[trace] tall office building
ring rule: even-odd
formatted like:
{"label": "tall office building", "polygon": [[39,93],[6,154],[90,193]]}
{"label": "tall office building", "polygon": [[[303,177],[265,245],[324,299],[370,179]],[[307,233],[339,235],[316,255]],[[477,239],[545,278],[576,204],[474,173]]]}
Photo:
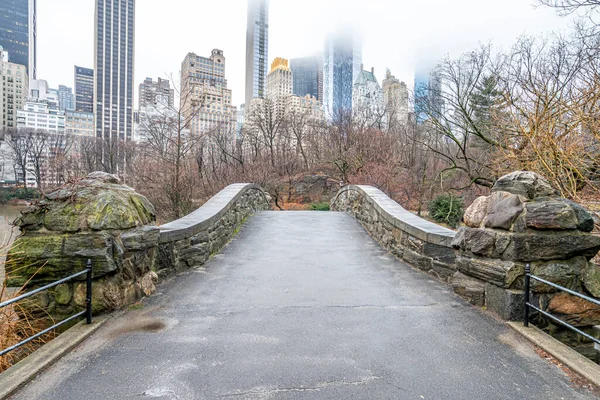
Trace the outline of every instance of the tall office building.
{"label": "tall office building", "polygon": [[247,26],[246,39],[246,77],[245,100],[247,110],[253,98],[265,98],[265,92],[266,78],[268,70],[268,60],[269,0],[248,0]]}
{"label": "tall office building", "polygon": [[0,0],[0,44],[8,53],[10,57],[8,61],[25,66],[30,79],[36,79],[36,0]]}
{"label": "tall office building", "polygon": [[104,145],[98,160],[102,168],[108,172],[117,173],[124,165],[124,158],[122,154],[118,154],[119,142],[133,140],[133,107],[134,102],[133,89],[135,17],[135,0],[96,0],[95,6],[95,48],[94,57],[95,61],[94,90],[94,112],[96,119],[96,137],[104,139]]}
{"label": "tall office building", "polygon": [[58,91],[59,105],[59,109],[62,111],[70,110],[74,110],[75,102],[72,88],[64,85],[59,85]]}
{"label": "tall office building", "polygon": [[328,36],[325,43],[324,59],[323,64],[324,85],[323,102],[325,109],[326,117],[330,119],[334,118],[344,111],[351,111],[352,107],[352,99],[353,85],[361,71],[362,59],[362,50],[360,42],[356,35],[354,35],[351,29],[347,29]]}
{"label": "tall office building", "polygon": [[93,95],[94,91],[94,71],[93,69],[76,66],[74,68],[75,98],[75,110],[79,112],[93,113],[94,109]]}
{"label": "tall office building", "polygon": [[303,97],[309,95],[321,101],[323,100],[323,56],[317,56],[298,58],[290,60],[290,69],[292,70],[293,80],[293,93],[298,96]]}
{"label": "tall office building", "polygon": [[237,119],[237,112],[236,107],[232,105],[232,95],[231,90],[227,88],[227,81],[225,77],[225,58],[222,50],[213,49],[210,57],[202,57],[192,53],[188,53],[181,65],[181,99],[185,124],[190,126],[190,130],[193,135],[203,135],[218,130],[223,133],[231,134],[231,140],[235,138]]}
{"label": "tall office building", "polygon": [[429,69],[420,68],[415,76],[414,99],[414,110],[417,123],[422,123],[428,119],[432,115],[437,117],[441,116],[444,112],[443,88],[441,74],[437,67]]}
{"label": "tall office building", "polygon": [[173,107],[174,103],[174,89],[172,89],[169,81],[159,77],[157,82],[155,82],[150,78],[146,78],[139,86],[139,109],[151,106],[155,107],[159,105],[162,106]]}

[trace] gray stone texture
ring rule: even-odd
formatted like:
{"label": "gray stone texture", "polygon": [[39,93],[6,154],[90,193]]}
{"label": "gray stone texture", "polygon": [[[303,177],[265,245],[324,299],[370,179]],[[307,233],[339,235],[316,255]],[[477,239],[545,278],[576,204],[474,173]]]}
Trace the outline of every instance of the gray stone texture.
{"label": "gray stone texture", "polygon": [[[526,262],[530,264],[535,275],[573,290],[582,291],[597,297],[600,293],[600,269],[587,261],[600,250],[600,237],[589,234],[594,222],[589,212],[574,202],[561,198],[545,179],[532,172],[519,171],[500,178],[489,196],[480,197],[466,210],[464,218],[465,225],[456,232],[450,231],[424,220],[405,210],[383,193],[372,187],[351,185],[343,188],[331,202],[331,210],[346,211],[353,215],[376,240],[393,254],[415,267],[451,284],[455,292],[477,306],[485,305],[504,319],[516,319],[522,316],[522,291],[524,286]],[[548,285],[532,281],[532,296],[542,298],[542,307],[548,309],[557,291]],[[570,317],[581,323],[594,321],[589,312],[582,317]],[[566,311],[573,310],[577,315],[582,313],[572,306]]]}
{"label": "gray stone texture", "polygon": [[[588,260],[595,256],[600,249],[600,237],[590,234],[594,223],[590,213],[574,202],[561,198],[545,179],[531,172],[519,171],[500,178],[494,186],[491,194],[475,201],[465,214],[470,216],[471,220],[467,226],[460,228],[452,243],[459,255],[456,263],[461,275],[455,279],[459,284],[453,284],[457,293],[464,295],[468,292],[462,282],[468,282],[470,288],[478,287],[474,282],[466,281],[465,275],[486,285],[485,304],[504,318],[512,318],[522,312],[522,305],[517,301],[519,293],[514,291],[523,289],[525,264],[530,262],[532,274],[546,280],[575,291],[584,291],[597,297],[600,292],[600,277],[595,268],[588,265]],[[554,310],[583,327],[587,323],[600,324],[600,315],[588,310],[582,311],[582,304],[558,296],[558,290],[548,285],[532,280],[531,289],[534,296],[541,295],[541,308]],[[487,213],[482,216],[483,204],[487,204]]]}
{"label": "gray stone texture", "polygon": [[258,211],[270,209],[270,198],[258,185],[246,184],[235,184],[229,186],[214,196],[202,207],[188,216],[160,227],[160,232],[157,270],[159,277],[164,277],[196,267],[202,266],[214,254],[226,245],[247,218]]}
{"label": "gray stone texture", "polygon": [[398,257],[410,264],[443,280],[448,282],[456,271],[455,259],[456,255],[450,244],[457,232],[442,227],[423,219],[404,209],[379,190],[369,186],[357,186],[351,185],[342,189],[331,202],[331,211],[346,211],[354,216],[372,236],[385,248]]}
{"label": "gray stone texture", "polygon": [[[92,263],[94,284],[92,306],[94,312],[108,311],[138,300],[142,295],[139,284],[155,267],[155,258],[159,229],[152,225],[155,221],[155,210],[146,198],[120,182],[119,177],[101,172],[95,172],[81,180],[72,182],[45,195],[40,202],[26,209],[18,221],[22,234],[9,253],[7,265],[8,285],[20,286],[26,283],[26,287],[33,288],[61,279],[85,269],[88,258]],[[80,277],[47,292],[48,300],[43,307],[44,311],[56,319],[61,319],[85,307],[85,286],[82,282],[86,277]]]}

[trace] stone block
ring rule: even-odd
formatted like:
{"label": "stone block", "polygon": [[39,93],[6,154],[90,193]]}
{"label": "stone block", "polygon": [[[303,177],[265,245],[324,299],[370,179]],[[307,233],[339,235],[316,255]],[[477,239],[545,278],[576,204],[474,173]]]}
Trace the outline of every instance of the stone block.
{"label": "stone block", "polygon": [[[556,260],[544,262],[531,262],[531,270],[532,274],[548,281],[573,290],[580,290],[579,277],[587,265],[587,261],[585,257],[576,257],[568,260]],[[531,280],[531,288],[533,292],[540,293],[552,293],[558,290],[548,285],[539,282],[535,280]]]}
{"label": "stone block", "polygon": [[582,283],[585,288],[593,297],[600,298],[600,266],[591,262],[588,262],[583,271],[582,276]]}
{"label": "stone block", "polygon": [[540,197],[557,197],[558,195],[555,189],[550,184],[548,181],[536,173],[528,171],[516,171],[506,175],[497,180],[492,189],[493,192],[502,191],[524,196],[530,199],[534,199]]}
{"label": "stone block", "polygon": [[452,276],[451,282],[454,292],[476,306],[484,306],[485,302],[485,283],[477,279],[470,277],[459,272],[457,272]]}
{"label": "stone block", "polygon": [[575,326],[580,327],[594,326],[600,324],[600,306],[594,304],[578,297],[569,294],[564,292],[561,292],[552,297],[548,307],[548,311],[557,317]]}
{"label": "stone block", "polygon": [[[488,213],[483,222],[484,227],[497,229],[510,230],[514,222],[523,211],[523,206],[518,195],[513,194],[509,194],[492,205],[490,201],[491,210]],[[496,192],[490,197],[494,198],[497,195],[504,192]]]}
{"label": "stone block", "polygon": [[428,272],[431,268],[432,260],[428,257],[411,250],[405,249],[403,253],[403,260],[412,265],[422,270]]}
{"label": "stone block", "polygon": [[600,248],[600,237],[586,233],[575,231],[535,231],[537,232],[515,233],[511,236],[511,241],[502,255],[503,259],[526,262],[545,260],[549,261],[552,260],[569,259],[578,256],[584,256],[589,259],[596,255]]}
{"label": "stone block", "polygon": [[433,260],[431,266],[430,272],[433,272],[440,279],[446,282],[450,282],[451,278],[456,272],[456,266],[452,264],[448,264],[441,262]]}
{"label": "stone block", "polygon": [[489,259],[474,257],[459,256],[457,260],[457,266],[459,271],[466,275],[477,278],[486,283],[491,283],[503,288],[509,288],[516,282],[518,278],[524,275],[524,264],[510,261],[505,261],[498,259]]}
{"label": "stone block", "polygon": [[485,305],[487,309],[495,313],[503,319],[511,321],[523,320],[524,314],[524,292],[519,290],[504,289],[492,284],[487,283],[485,287]]}
{"label": "stone block", "polygon": [[571,206],[560,200],[545,200],[531,202],[526,204],[526,223],[529,228],[555,230],[576,230],[579,224],[576,213]]}
{"label": "stone block", "polygon": [[438,261],[445,264],[454,264],[456,259],[456,254],[455,250],[449,247],[428,243],[424,243],[422,251],[423,254],[431,258],[435,261]]}
{"label": "stone block", "polygon": [[482,223],[486,215],[488,210],[489,196],[481,196],[476,199],[467,209],[463,217],[463,220],[466,226],[472,228],[478,228],[482,227]]}
{"label": "stone block", "polygon": [[141,250],[157,246],[159,241],[160,232],[160,228],[156,226],[147,225],[121,234],[120,238],[126,250]]}

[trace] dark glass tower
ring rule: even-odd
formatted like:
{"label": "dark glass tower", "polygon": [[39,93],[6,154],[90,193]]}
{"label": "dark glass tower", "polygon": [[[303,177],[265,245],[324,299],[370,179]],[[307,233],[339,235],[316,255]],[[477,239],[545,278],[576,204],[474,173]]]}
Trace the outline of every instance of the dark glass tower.
{"label": "dark glass tower", "polygon": [[99,166],[108,172],[115,173],[120,170],[124,160],[118,150],[124,142],[133,139],[133,92],[135,13],[135,0],[96,0],[95,17],[95,65],[94,88],[94,110],[96,121],[96,137],[105,140]]}
{"label": "dark glass tower", "polygon": [[93,113],[94,104],[93,103],[94,77],[94,70],[87,68],[75,66],[75,76],[74,80],[75,84],[75,111]]}
{"label": "dark glass tower", "polygon": [[311,57],[307,57],[294,59],[290,60],[290,69],[292,70],[293,82],[293,94],[303,97],[309,95],[321,101],[323,100],[323,61],[321,56],[315,56]]}
{"label": "dark glass tower", "polygon": [[0,45],[4,50],[8,52],[10,62],[23,65],[27,68],[27,72],[30,79],[36,79],[36,0],[0,0]]}

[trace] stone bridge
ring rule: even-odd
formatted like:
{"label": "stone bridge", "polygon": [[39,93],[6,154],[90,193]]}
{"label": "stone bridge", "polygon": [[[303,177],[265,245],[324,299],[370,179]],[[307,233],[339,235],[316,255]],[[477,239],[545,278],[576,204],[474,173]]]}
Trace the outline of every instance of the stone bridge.
{"label": "stone bridge", "polygon": [[[595,289],[588,260],[600,247],[600,240],[589,234],[589,214],[576,205],[563,201],[527,176],[510,177],[490,196],[477,201],[465,216],[468,227],[456,232],[428,222],[403,209],[379,190],[366,186],[347,186],[332,201],[332,209],[346,212],[270,212],[269,196],[254,184],[231,184],[190,216],[156,228],[151,204],[113,178],[98,173],[79,186],[50,194],[40,207],[26,211],[21,220],[25,241],[38,250],[26,257],[30,264],[35,257],[53,267],[68,258],[74,264],[91,257],[99,267],[95,276],[94,307],[98,312],[120,308],[150,294],[141,304],[111,318],[95,334],[16,394],[14,398],[65,399],[147,398],[178,399],[592,399],[594,394],[573,384],[563,370],[536,355],[535,348],[500,321],[522,315],[523,263],[535,260],[538,273],[589,294]],[[82,306],[80,283],[59,288],[42,300],[43,306],[57,316]],[[58,229],[48,222],[60,220],[56,215],[67,215],[66,204],[79,210],[78,197],[86,204],[101,204],[102,210],[72,218]],[[569,308],[568,317],[581,326],[597,323],[598,310]],[[560,310],[569,299],[558,302],[549,288],[537,287],[534,292],[550,307]],[[546,240],[564,247],[543,252],[531,247]],[[40,284],[57,273],[41,271],[32,284]],[[119,224],[102,213],[122,213]],[[110,203],[97,202],[111,192]],[[551,210],[540,214],[540,204]],[[88,248],[76,248],[87,240]]]}

